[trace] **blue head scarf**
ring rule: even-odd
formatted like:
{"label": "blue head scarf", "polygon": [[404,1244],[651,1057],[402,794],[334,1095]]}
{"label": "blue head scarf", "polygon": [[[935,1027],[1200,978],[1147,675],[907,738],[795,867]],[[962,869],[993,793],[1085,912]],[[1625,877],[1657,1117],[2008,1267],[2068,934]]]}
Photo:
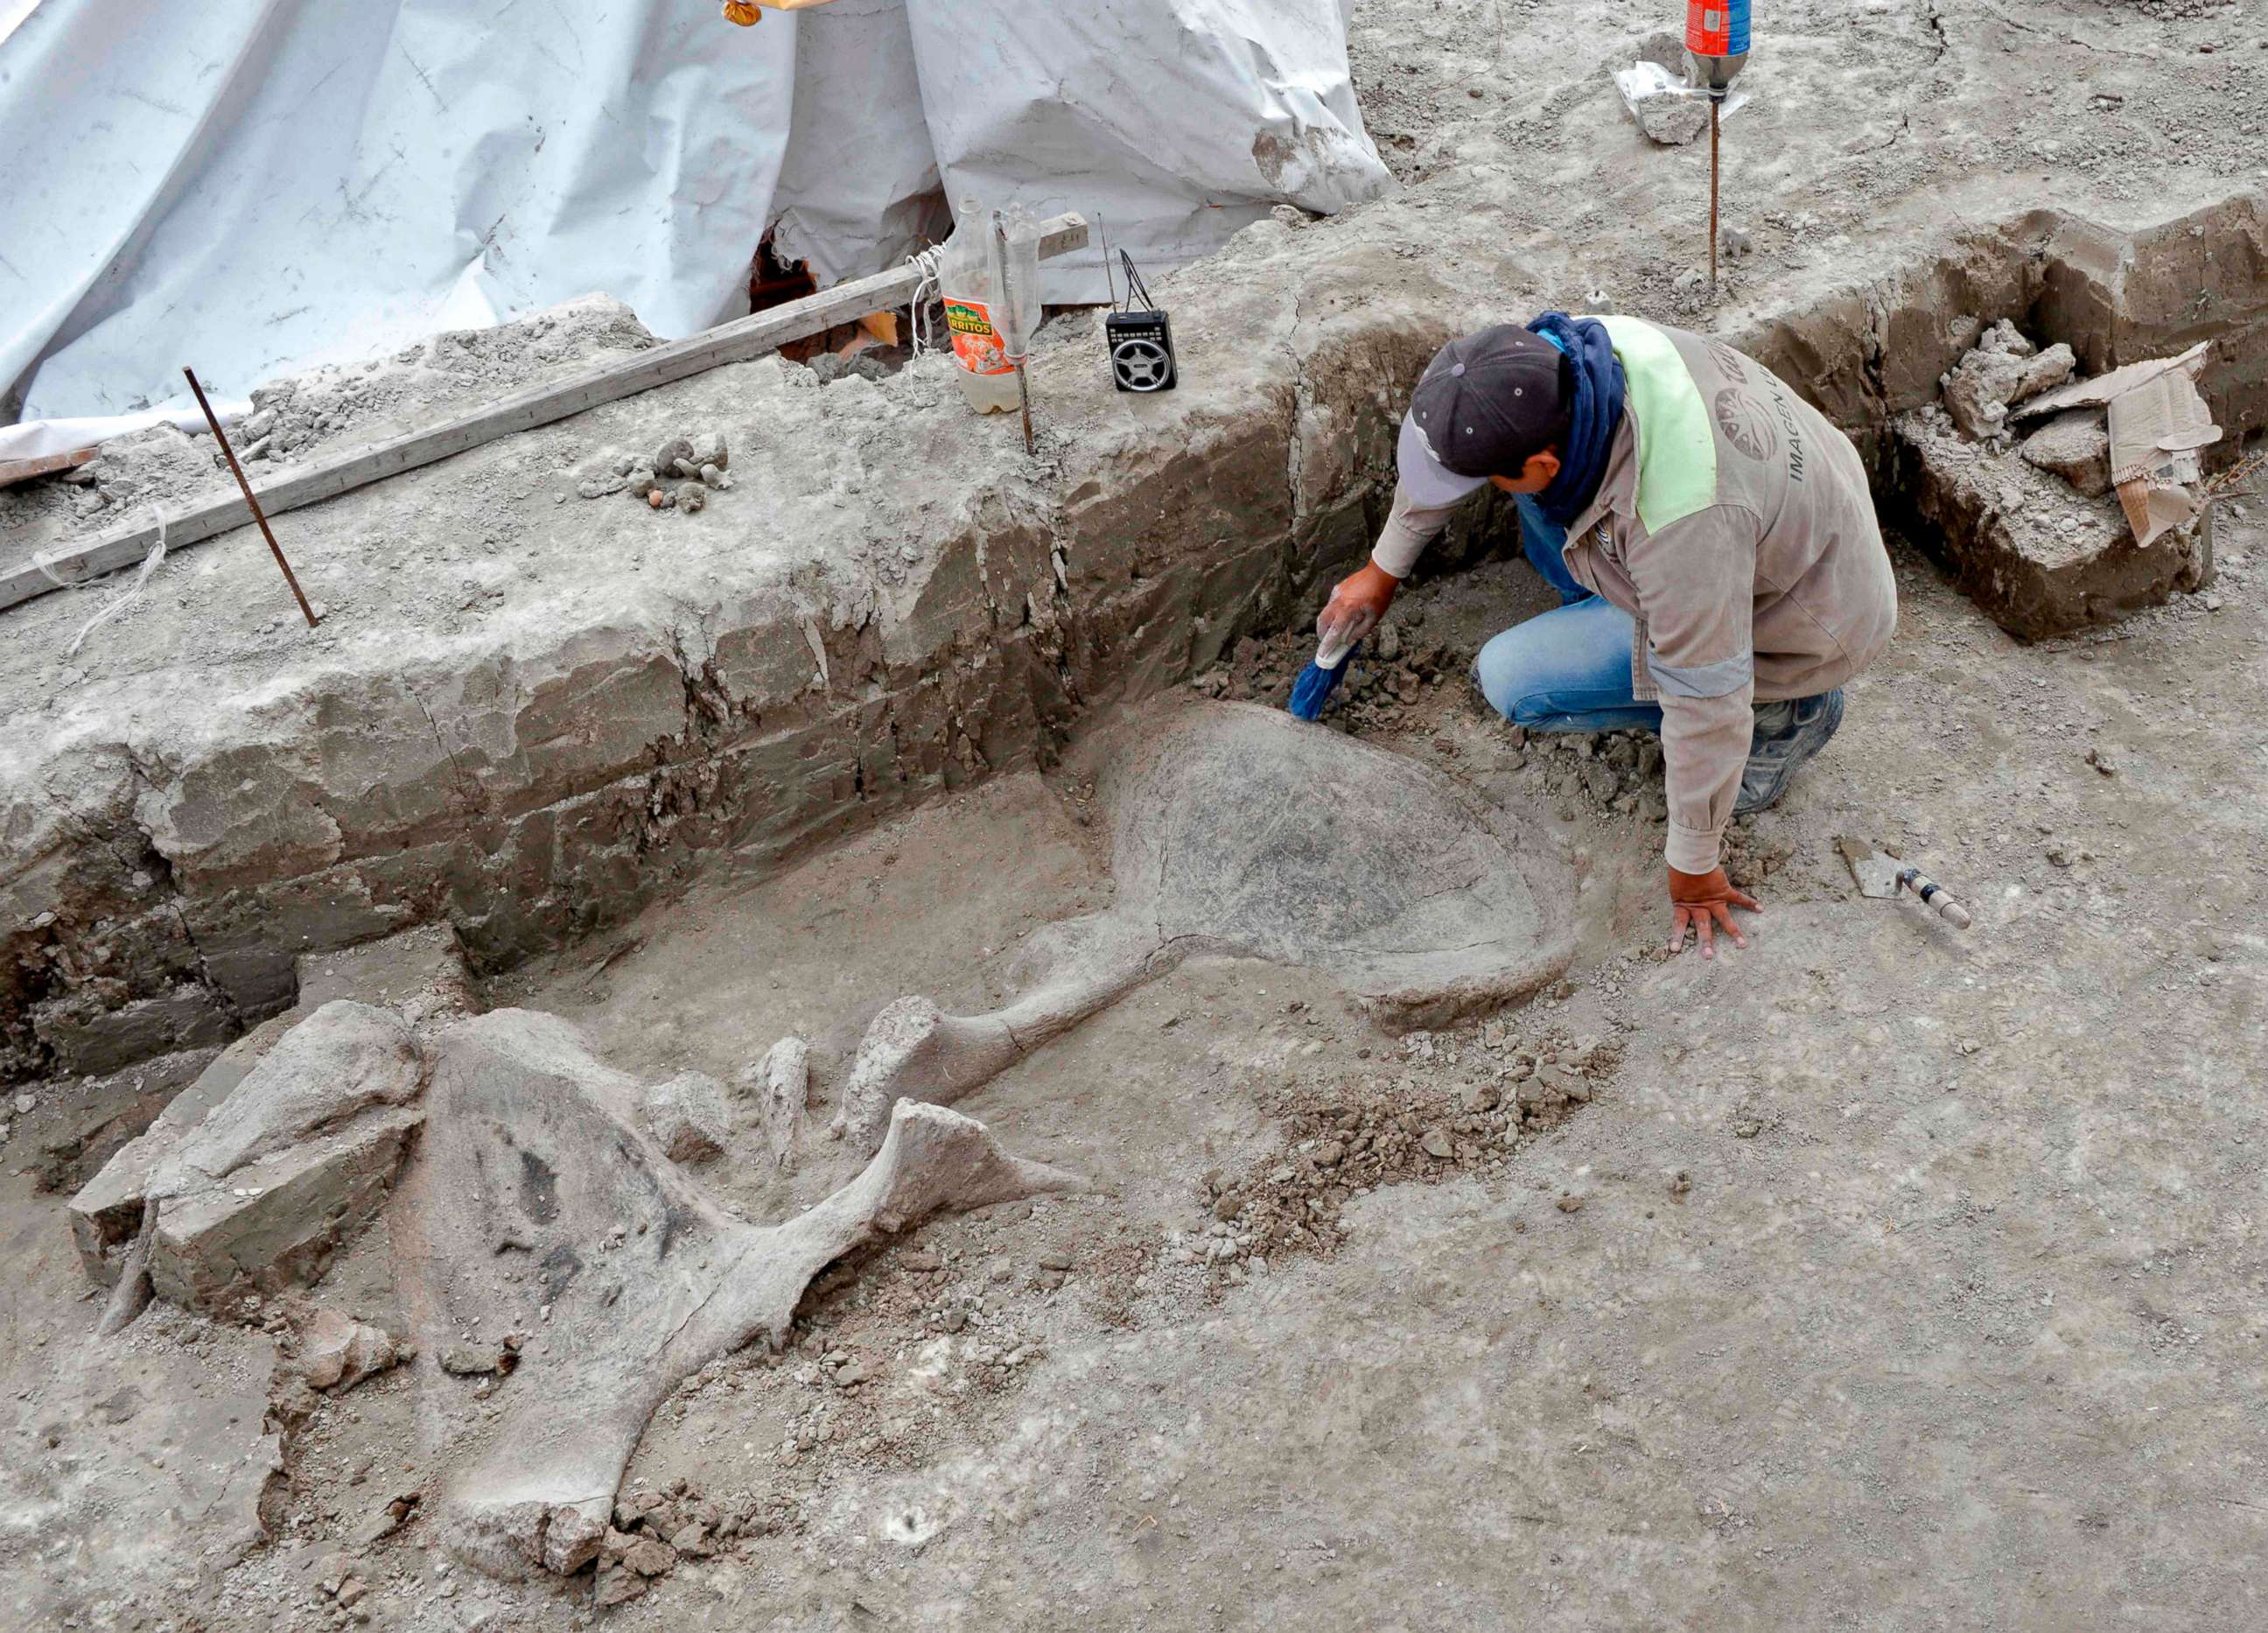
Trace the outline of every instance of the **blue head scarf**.
{"label": "blue head scarf", "polygon": [[1526,326],[1557,347],[1572,365],[1573,393],[1571,422],[1557,476],[1537,498],[1538,506],[1562,528],[1570,525],[1592,500],[1604,475],[1615,431],[1623,412],[1625,387],[1624,370],[1614,353],[1606,327],[1595,319],[1572,319],[1563,313],[1549,311]]}

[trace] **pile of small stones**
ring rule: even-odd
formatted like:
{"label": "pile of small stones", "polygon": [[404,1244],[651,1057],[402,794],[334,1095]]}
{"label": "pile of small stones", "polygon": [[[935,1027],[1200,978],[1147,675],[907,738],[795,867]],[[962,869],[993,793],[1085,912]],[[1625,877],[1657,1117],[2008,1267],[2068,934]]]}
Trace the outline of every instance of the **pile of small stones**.
{"label": "pile of small stones", "polygon": [[655,510],[674,508],[690,514],[704,508],[711,492],[730,490],[729,455],[725,436],[720,430],[698,447],[692,439],[680,435],[665,441],[651,457],[617,453],[601,455],[598,473],[580,479],[577,491],[583,499],[593,499],[624,491]]}
{"label": "pile of small stones", "polygon": [[593,1602],[601,1608],[637,1598],[684,1558],[711,1558],[738,1539],[763,1536],[782,1529],[784,1518],[775,1506],[752,1496],[725,1504],[706,1500],[682,1478],[658,1493],[626,1491],[616,1498],[613,1524],[606,1533],[597,1566]]}

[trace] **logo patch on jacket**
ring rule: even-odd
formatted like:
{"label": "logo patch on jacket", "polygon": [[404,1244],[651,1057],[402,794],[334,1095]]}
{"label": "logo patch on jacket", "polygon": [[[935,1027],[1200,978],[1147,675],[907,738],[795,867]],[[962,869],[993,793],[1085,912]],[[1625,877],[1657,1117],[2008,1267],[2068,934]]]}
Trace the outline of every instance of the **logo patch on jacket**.
{"label": "logo patch on jacket", "polygon": [[1771,457],[1778,450],[1778,435],[1767,409],[1751,394],[1737,385],[1722,388],[1714,396],[1712,410],[1718,427],[1727,441],[1746,458],[1761,462]]}

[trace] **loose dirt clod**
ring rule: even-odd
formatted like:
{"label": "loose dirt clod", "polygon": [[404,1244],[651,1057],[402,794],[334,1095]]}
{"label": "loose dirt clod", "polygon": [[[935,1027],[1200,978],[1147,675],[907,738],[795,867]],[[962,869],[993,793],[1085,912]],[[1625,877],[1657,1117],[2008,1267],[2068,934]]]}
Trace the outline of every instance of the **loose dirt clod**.
{"label": "loose dirt clod", "polygon": [[2083,498],[2098,499],[2111,491],[2108,428],[2102,410],[2080,408],[2059,413],[2024,440],[2020,451],[2025,462],[2063,478]]}
{"label": "loose dirt clod", "polygon": [[672,1161],[690,1164],[711,1160],[723,1152],[730,1132],[723,1089],[715,1080],[690,1071],[646,1089],[640,1114],[647,1132]]}
{"label": "loose dirt clod", "polygon": [[400,1358],[391,1334],[327,1307],[315,1311],[298,1331],[296,1363],[298,1371],[312,1388],[343,1392],[395,1364]]}
{"label": "loose dirt clod", "polygon": [[2059,343],[2042,351],[2004,320],[1987,329],[1977,345],[1941,381],[1945,406],[1958,427],[1973,440],[1996,439],[2002,433],[2010,407],[2070,380],[2077,362],[2071,346]]}

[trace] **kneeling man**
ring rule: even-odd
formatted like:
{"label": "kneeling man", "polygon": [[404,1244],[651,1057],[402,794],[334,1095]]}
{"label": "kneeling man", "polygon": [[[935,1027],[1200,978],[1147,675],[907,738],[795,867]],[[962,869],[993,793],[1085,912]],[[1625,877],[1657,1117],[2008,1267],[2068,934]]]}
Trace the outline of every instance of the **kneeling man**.
{"label": "kneeling man", "polygon": [[1657,730],[1663,742],[1668,814],[1667,855],[1673,952],[1692,927],[1706,957],[1718,927],[1745,946],[1731,910],[1758,905],[1728,881],[1719,861],[1721,834],[1730,816],[1768,807],[1840,724],[1843,683],[1886,647],[1896,624],[1895,585],[1859,455],[1844,435],[1766,368],[1719,342],[1628,316],[1572,319],[1554,312],[1525,327],[1491,327],[1444,346],[1425,370],[1402,426],[1395,505],[1368,565],[1338,584],[1317,623],[1325,641],[1367,634],[1454,507],[1485,482],[1516,496],[1526,551],[1563,605],[1498,634],[1478,654],[1476,677],[1489,703],[1510,720],[1535,731]]}

